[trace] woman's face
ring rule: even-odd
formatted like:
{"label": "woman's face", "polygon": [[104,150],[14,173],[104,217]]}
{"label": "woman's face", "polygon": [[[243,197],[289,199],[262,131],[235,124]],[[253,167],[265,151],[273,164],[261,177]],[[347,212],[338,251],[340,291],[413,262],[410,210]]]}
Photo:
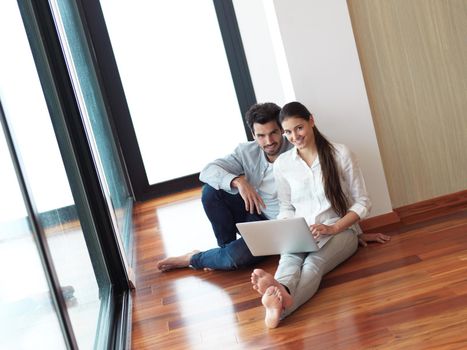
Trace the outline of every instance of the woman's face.
{"label": "woman's face", "polygon": [[312,116],[307,120],[297,116],[286,117],[282,123],[282,127],[287,138],[290,142],[300,150],[315,145],[314,135],[313,132],[314,120]]}

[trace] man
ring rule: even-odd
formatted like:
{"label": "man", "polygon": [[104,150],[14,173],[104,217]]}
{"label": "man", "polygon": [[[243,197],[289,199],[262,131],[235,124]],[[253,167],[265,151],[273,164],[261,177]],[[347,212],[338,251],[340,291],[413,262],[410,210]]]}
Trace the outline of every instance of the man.
{"label": "man", "polygon": [[272,164],[280,154],[293,147],[284,136],[278,119],[280,107],[273,103],[260,103],[252,106],[245,114],[246,121],[254,137],[254,141],[243,143],[236,148],[233,153],[208,164],[200,174],[200,180],[205,183],[202,194],[202,203],[208,218],[212,225],[219,247],[202,252],[194,251],[178,257],[170,257],[157,262],[156,267],[162,271],[190,266],[196,269],[219,270],[232,270],[251,265],[260,261],[262,257],[253,257],[242,237],[237,240],[237,230],[235,224],[241,222],[274,219],[279,209],[273,173]]}

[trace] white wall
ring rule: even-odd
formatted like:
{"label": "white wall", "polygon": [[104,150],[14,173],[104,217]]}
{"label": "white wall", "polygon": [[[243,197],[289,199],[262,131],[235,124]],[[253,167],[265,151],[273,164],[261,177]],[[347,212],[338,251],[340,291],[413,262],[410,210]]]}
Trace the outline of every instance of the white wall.
{"label": "white wall", "polygon": [[[387,186],[363,79],[346,2],[342,0],[273,0],[277,23],[268,18],[271,13],[269,7],[272,0],[233,0],[258,102],[270,100],[279,104],[289,102],[288,98],[292,89],[296,99],[306,105],[314,115],[318,128],[332,140],[347,144],[358,156],[373,203],[372,216],[388,213],[392,210]],[[285,63],[280,59],[281,52],[277,47],[281,43],[287,59]],[[274,24],[279,27],[281,40],[278,41],[274,33]],[[290,71],[289,79],[284,78],[284,71]],[[291,82],[291,89],[286,85]]]}
{"label": "white wall", "polygon": [[273,102],[282,105],[295,98],[286,59],[284,48],[281,39],[273,2],[260,0],[234,0],[233,2],[242,39],[255,91],[257,102]]}

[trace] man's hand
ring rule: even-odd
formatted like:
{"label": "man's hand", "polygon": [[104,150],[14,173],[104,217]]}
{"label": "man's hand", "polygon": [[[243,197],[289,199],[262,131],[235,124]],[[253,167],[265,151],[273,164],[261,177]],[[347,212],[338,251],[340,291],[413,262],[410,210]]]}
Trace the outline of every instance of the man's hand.
{"label": "man's hand", "polygon": [[252,214],[256,211],[259,214],[261,214],[262,209],[266,207],[262,199],[256,191],[246,179],[244,175],[237,177],[232,180],[232,187],[236,187],[238,190],[240,195],[245,203],[245,209]]}
{"label": "man's hand", "polygon": [[378,242],[383,244],[387,242],[391,239],[391,236],[386,235],[382,233],[363,233],[357,237],[359,237],[359,244],[364,247],[368,246],[368,242]]}

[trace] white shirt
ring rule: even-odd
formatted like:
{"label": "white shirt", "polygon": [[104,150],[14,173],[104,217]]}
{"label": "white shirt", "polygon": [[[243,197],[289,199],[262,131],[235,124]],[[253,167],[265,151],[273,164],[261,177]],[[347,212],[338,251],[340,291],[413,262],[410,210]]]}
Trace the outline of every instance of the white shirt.
{"label": "white shirt", "polygon": [[[304,217],[308,225],[319,223],[329,225],[333,224],[340,219],[339,215],[334,211],[325,195],[320,162],[317,156],[310,168],[298,154],[297,149],[293,148],[279,156],[274,163],[274,174],[277,188],[279,203],[279,211],[278,218]],[[361,219],[368,215],[371,205],[361,171],[355,156],[345,145],[332,143],[335,149],[335,158],[341,178],[342,189],[349,201],[349,210],[355,212]],[[361,232],[357,225],[353,229],[357,232]]]}

